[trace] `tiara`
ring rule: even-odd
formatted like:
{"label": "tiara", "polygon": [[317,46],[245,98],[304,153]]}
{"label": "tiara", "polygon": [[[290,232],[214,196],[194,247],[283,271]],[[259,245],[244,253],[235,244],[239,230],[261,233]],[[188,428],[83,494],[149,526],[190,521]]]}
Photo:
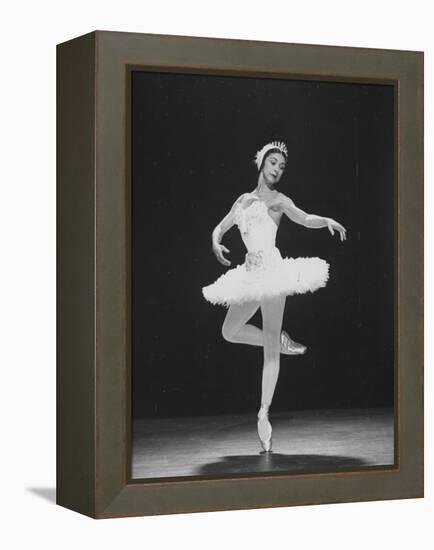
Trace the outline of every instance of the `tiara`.
{"label": "tiara", "polygon": [[288,151],[286,146],[284,142],[273,141],[267,144],[258,151],[257,152],[254,159],[254,162],[259,170],[260,170],[265,154],[272,149],[278,149],[284,156],[288,157]]}

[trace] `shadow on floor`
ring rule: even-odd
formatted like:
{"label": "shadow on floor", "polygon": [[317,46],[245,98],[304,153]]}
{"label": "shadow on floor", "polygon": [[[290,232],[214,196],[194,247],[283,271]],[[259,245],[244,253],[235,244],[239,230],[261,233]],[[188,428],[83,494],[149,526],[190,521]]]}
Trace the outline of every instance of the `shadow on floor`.
{"label": "shadow on floor", "polygon": [[54,504],[56,503],[56,489],[54,488],[39,488],[27,487],[26,489],[30,492]]}
{"label": "shadow on floor", "polygon": [[367,461],[357,458],[346,456],[335,456],[315,454],[282,454],[281,453],[261,453],[257,455],[243,455],[227,456],[223,457],[217,462],[206,464],[198,468],[194,475],[232,474],[264,472],[298,472],[325,471],[356,468],[370,465]]}

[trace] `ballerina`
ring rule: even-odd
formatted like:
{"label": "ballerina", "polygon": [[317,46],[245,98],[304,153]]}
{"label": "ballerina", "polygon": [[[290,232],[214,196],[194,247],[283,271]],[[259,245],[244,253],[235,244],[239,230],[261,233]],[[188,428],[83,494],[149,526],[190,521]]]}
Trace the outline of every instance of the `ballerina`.
{"label": "ballerina", "polygon": [[[276,235],[283,213],[291,220],[308,228],[327,228],[332,235],[337,231],[342,241],[346,239],[346,229],[339,223],[331,218],[308,214],[296,206],[290,198],[275,188],[284,173],[288,156],[287,146],[282,142],[274,141],[267,144],[256,153],[254,161],[259,172],[256,188],[251,192],[245,193],[238,197],[227,214],[214,229],[212,235],[212,249],[218,261],[228,267],[232,263],[223,255],[230,252],[221,242],[223,236],[233,225],[237,225],[247,250],[244,263],[228,270],[213,283],[202,288],[203,297],[211,303],[223,305],[228,308],[222,327],[222,334],[226,341],[264,347],[264,355],[261,394],[261,404],[257,418],[257,427],[259,439],[264,452],[272,452],[272,427],[268,416],[280,370],[280,354],[295,355],[306,353],[306,347],[294,341],[282,327],[286,296],[314,291],[325,286],[329,277],[329,265],[325,260],[318,258],[283,258],[275,244]],[[263,323],[262,330],[248,322],[260,306]]]}

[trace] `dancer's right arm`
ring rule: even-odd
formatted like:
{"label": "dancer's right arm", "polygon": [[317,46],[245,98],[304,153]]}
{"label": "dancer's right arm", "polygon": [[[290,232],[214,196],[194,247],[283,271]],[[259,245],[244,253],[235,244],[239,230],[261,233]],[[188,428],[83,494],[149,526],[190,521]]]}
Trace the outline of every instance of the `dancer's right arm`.
{"label": "dancer's right arm", "polygon": [[228,266],[232,263],[224,257],[223,252],[229,253],[230,251],[223,245],[221,243],[223,236],[235,223],[235,212],[237,207],[243,198],[247,194],[243,194],[236,200],[230,210],[223,219],[219,222],[215,228],[212,233],[212,248],[215,255],[218,261],[224,265]]}

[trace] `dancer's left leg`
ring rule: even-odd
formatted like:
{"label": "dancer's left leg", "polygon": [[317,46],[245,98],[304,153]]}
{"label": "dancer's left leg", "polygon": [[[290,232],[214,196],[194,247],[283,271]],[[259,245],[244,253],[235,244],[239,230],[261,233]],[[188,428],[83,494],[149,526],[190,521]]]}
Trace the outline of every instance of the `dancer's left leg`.
{"label": "dancer's left leg", "polygon": [[262,379],[261,407],[258,413],[258,421],[257,425],[259,438],[263,447],[264,451],[271,451],[272,445],[272,428],[268,416],[269,408],[272,401],[280,370],[280,337],[286,297],[276,297],[265,300],[261,304],[261,308],[263,320],[264,360]]}
{"label": "dancer's left leg", "polygon": [[286,298],[282,295],[274,298],[270,298],[261,302],[261,309],[263,321],[264,359],[262,381],[262,388],[261,403],[270,406],[272,401],[279,374],[280,364],[280,351],[281,347],[280,338],[281,330]]}

